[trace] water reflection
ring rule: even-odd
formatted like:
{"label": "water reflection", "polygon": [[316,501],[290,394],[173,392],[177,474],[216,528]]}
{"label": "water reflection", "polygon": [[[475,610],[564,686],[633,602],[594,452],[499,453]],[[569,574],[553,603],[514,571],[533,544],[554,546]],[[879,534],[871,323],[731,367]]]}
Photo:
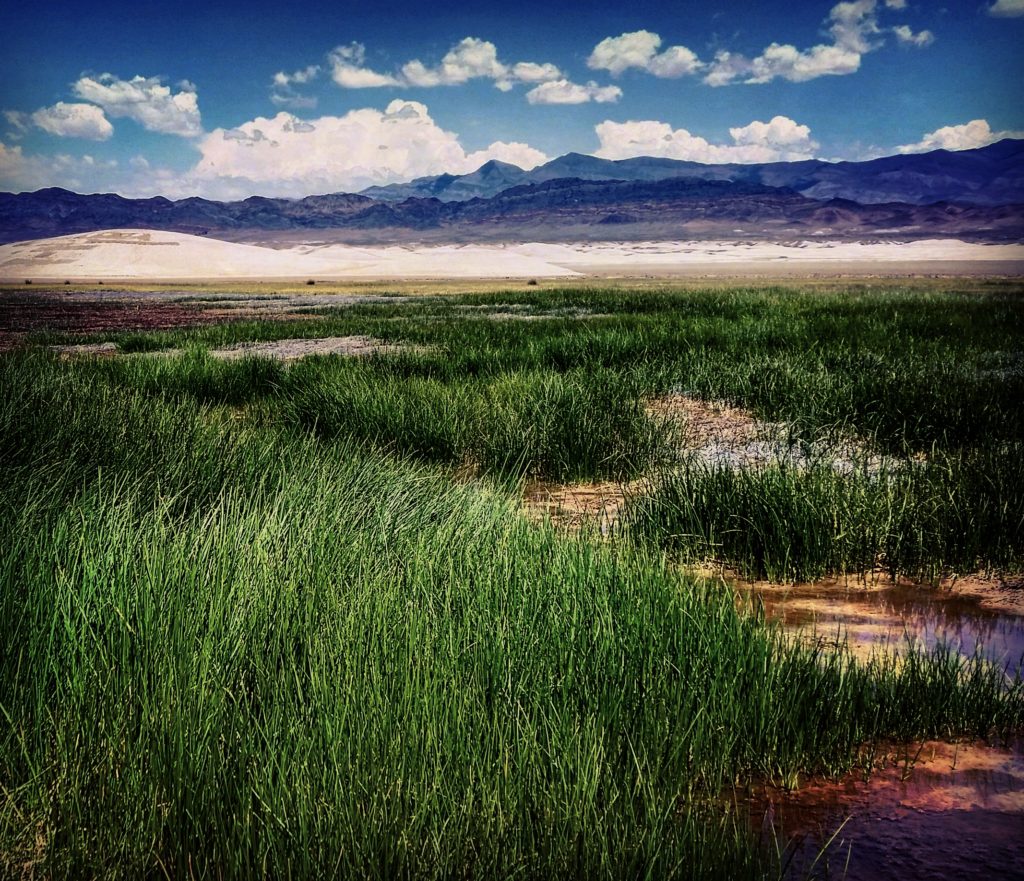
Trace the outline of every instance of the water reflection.
{"label": "water reflection", "polygon": [[[1024,754],[1019,743],[1012,748],[994,748],[980,743],[954,744],[930,742],[892,753],[867,781],[857,774],[840,781],[809,780],[795,793],[767,790],[755,794],[750,802],[751,816],[761,823],[762,844],[785,852],[787,878],[846,878],[850,881],[929,879],[1024,878]],[[824,855],[821,847],[831,841]]]}
{"label": "water reflection", "polygon": [[944,643],[966,655],[980,654],[1014,673],[1024,658],[1024,587],[1018,581],[1003,579],[961,579],[936,586],[894,581],[880,577],[872,581],[833,579],[808,584],[782,585],[760,582],[731,582],[745,603],[761,604],[768,618],[778,621],[807,641],[846,642],[855,655],[864,658],[880,650],[905,650],[908,640],[928,650]]}
{"label": "water reflection", "polygon": [[[766,845],[786,851],[786,878],[846,878],[850,881],[989,879],[1024,879],[1024,742],[1002,749],[979,743],[953,744],[928,742],[872,757],[878,766],[869,778],[857,773],[840,780],[810,779],[794,792],[765,789],[749,800],[750,814]],[[763,608],[765,615],[807,642],[846,643],[856,656],[866,658],[879,650],[905,650],[908,640],[928,650],[944,643],[968,656],[977,652],[1014,674],[1024,659],[1024,583],[1019,579],[969,578],[924,585],[878,577],[868,581],[833,579],[810,584],[784,585],[728,579],[742,604]]]}

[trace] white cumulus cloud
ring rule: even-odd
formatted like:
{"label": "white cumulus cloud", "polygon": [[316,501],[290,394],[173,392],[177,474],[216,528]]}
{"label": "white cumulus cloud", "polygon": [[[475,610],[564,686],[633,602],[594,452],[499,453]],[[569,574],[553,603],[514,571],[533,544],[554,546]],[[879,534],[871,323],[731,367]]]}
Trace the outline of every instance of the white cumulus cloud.
{"label": "white cumulus cloud", "polygon": [[511,74],[513,79],[522,83],[541,83],[561,79],[563,75],[558,67],[550,63],[520,62],[511,67]]}
{"label": "white cumulus cloud", "polygon": [[748,84],[765,84],[776,78],[781,78],[794,82],[803,82],[827,75],[844,75],[856,72],[860,68],[861,54],[855,51],[832,45],[820,45],[802,51],[791,45],[772,43],[758,56],[752,59],[722,51],[716,54],[715,59],[704,81],[711,86],[727,85],[739,81]]}
{"label": "white cumulus cloud", "polygon": [[298,84],[307,84],[317,77],[321,69],[319,65],[310,65],[305,68],[294,72],[290,74],[283,72],[276,73],[274,77],[274,85],[284,86]]}
{"label": "white cumulus cloud", "polygon": [[646,69],[656,77],[667,78],[677,78],[698,72],[703,66],[694,52],[685,46],[673,46],[652,57]]}
{"label": "white cumulus cloud", "polygon": [[1024,0],[996,0],[998,1],[988,8],[989,14],[996,17],[1017,17],[1024,16]]}
{"label": "white cumulus cloud", "polygon": [[737,145],[748,146],[760,146],[769,145],[776,148],[790,148],[802,154],[810,153],[817,145],[810,139],[810,130],[808,126],[799,124],[787,117],[777,115],[767,123],[755,120],[745,126],[729,128],[730,134]]}
{"label": "white cumulus cloud", "polygon": [[39,109],[31,114],[29,118],[32,124],[50,134],[62,137],[73,137],[101,141],[109,139],[113,133],[113,127],[107,119],[102,109],[92,104],[58,102],[52,106]]}
{"label": "white cumulus cloud", "polygon": [[941,149],[955,151],[982,147],[1006,138],[1024,138],[1024,131],[993,131],[987,120],[977,119],[964,124],[942,127],[924,135],[920,142],[898,146],[896,150],[900,153],[917,153]]}
{"label": "white cumulus cloud", "polygon": [[622,34],[617,37],[608,37],[597,44],[588,59],[587,64],[591,69],[608,71],[614,75],[618,75],[631,68],[641,69],[661,78],[676,78],[697,72],[703,66],[694,52],[683,46],[673,46],[659,53],[662,42],[661,36],[646,29]]}
{"label": "white cumulus cloud", "polygon": [[506,80],[509,74],[508,68],[498,60],[496,46],[491,42],[472,37],[466,37],[448,51],[437,66],[429,67],[417,59],[403,65],[402,72],[406,82],[413,86],[430,87],[441,85],[460,85],[477,78],[488,78],[498,81]]}
{"label": "white cumulus cloud", "polygon": [[828,20],[830,24],[829,31],[833,38],[835,45],[864,55],[878,47],[879,43],[872,39],[881,33],[876,14],[877,0],[847,0],[832,7]]}
{"label": "white cumulus cloud", "polygon": [[402,86],[420,88],[464,85],[472,80],[490,79],[500,91],[510,91],[517,84],[536,85],[565,78],[560,69],[554,64],[525,61],[506,63],[499,59],[497,47],[491,42],[474,37],[466,37],[451,47],[438,64],[429,65],[418,59],[408,61],[395,73],[378,72],[366,66],[366,48],[358,42],[336,48],[328,56],[334,82],[341,87],[352,89]]}
{"label": "white cumulus cloud", "polygon": [[354,42],[347,46],[338,46],[328,55],[331,68],[331,75],[334,82],[343,88],[371,88],[401,85],[397,78],[371,70],[365,66],[366,54],[365,45]]}
{"label": "white cumulus cloud", "polygon": [[82,76],[72,87],[77,97],[102,107],[111,118],[131,118],[150,131],[190,137],[200,136],[203,132],[195,87],[186,82],[179,84],[179,91],[175,93],[157,77],[136,76],[127,81],[107,73],[96,76]]}
{"label": "white cumulus cloud", "polygon": [[631,121],[620,123],[606,120],[595,127],[600,145],[595,155],[609,159],[622,159],[640,156],[653,156],[709,163],[747,163],[811,159],[819,145],[811,137],[809,128],[783,116],[776,116],[768,122],[754,121],[745,126],[730,128],[732,144],[715,144],[682,128],[674,129],[667,123],[656,121]]}
{"label": "white cumulus cloud", "polygon": [[930,45],[934,42],[934,34],[929,30],[923,30],[915,33],[909,26],[903,25],[899,25],[892,29],[898,40],[901,44],[922,47]]}
{"label": "white cumulus cloud", "polygon": [[47,187],[57,186],[81,192],[91,193],[108,191],[114,188],[112,183],[122,171],[116,160],[100,161],[89,155],[78,157],[62,154],[42,157],[24,153],[20,146],[8,146],[0,141],[0,188],[13,191],[29,191]]}
{"label": "white cumulus cloud", "polygon": [[150,164],[141,156],[124,163],[101,162],[90,157],[27,155],[20,146],[0,143],[0,190],[30,190],[59,185],[80,192],[112,191],[136,198],[161,194],[174,199],[196,195],[217,199],[237,199],[255,195],[300,197],[312,194],[360,190],[370,185],[392,183],[426,175],[472,172],[492,158],[528,169],[548,161],[549,157],[526,143],[497,141],[482,149],[467,152],[457,135],[440,127],[430,116],[427,107],[416,101],[394,100],[383,110],[369,108],[304,121],[285,111],[270,117],[258,117],[230,129],[217,128],[196,141],[201,156],[193,167],[182,172]]}
{"label": "white cumulus cloud", "polygon": [[463,164],[463,168],[470,170],[475,170],[488,161],[495,160],[512,164],[525,170],[529,170],[547,162],[551,158],[541,151],[521,142],[494,142],[485,149],[468,154]]}
{"label": "white cumulus cloud", "polygon": [[525,96],[530,104],[579,104],[591,102],[602,103],[610,103],[618,101],[623,91],[617,86],[600,86],[592,81],[584,85],[573,83],[565,79],[561,79],[542,83],[529,91]]}
{"label": "white cumulus cloud", "polygon": [[308,84],[319,76],[322,68],[318,65],[310,65],[305,68],[289,73],[282,71],[277,72],[273,77],[270,98],[275,105],[295,109],[310,109],[316,106],[317,101],[316,97],[301,94],[295,87]]}
{"label": "white cumulus cloud", "polygon": [[258,118],[229,130],[215,129],[199,142],[201,158],[191,173],[196,186],[206,194],[230,198],[257,193],[284,196],[300,196],[316,193],[359,190],[371,185],[390,183],[443,172],[462,173],[472,171],[491,158],[531,168],[549,157],[525,144],[496,142],[483,150],[467,153],[456,135],[437,126],[426,106],[416,101],[393,100],[384,111],[369,108],[351,111],[343,116],[326,116],[302,122],[284,111],[271,118]]}
{"label": "white cumulus cloud", "polygon": [[[826,22],[831,42],[823,43],[804,49],[785,43],[773,42],[753,58],[726,50],[720,50],[708,68],[703,81],[712,86],[722,86],[736,83],[763,84],[779,78],[795,82],[803,82],[823,76],[849,75],[859,70],[862,56],[883,46],[885,30],[878,23],[879,0],[851,0],[833,5]],[[915,33],[908,25],[898,25],[890,28],[901,44],[925,47],[934,41],[934,35],[926,30]],[[885,7],[891,10],[902,10],[907,5],[901,0],[886,0]]]}

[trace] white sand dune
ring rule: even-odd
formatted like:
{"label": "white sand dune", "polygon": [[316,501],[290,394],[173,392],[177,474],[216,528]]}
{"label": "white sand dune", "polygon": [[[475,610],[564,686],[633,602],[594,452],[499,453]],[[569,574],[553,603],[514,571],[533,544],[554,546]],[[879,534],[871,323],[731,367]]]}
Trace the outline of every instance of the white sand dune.
{"label": "white sand dune", "polygon": [[880,241],[860,242],[800,241],[788,243],[741,241],[732,242],[682,241],[656,242],[588,242],[572,244],[534,243],[512,246],[519,253],[568,267],[603,265],[627,267],[676,264],[683,268],[690,264],[792,261],[797,262],[874,263],[927,261],[1009,261],[1024,260],[1024,245],[995,245],[971,243],[959,240],[938,239],[906,242]]}
{"label": "white sand dune", "polygon": [[1024,245],[989,245],[950,240],[851,242],[803,241],[788,243],[754,242],[621,242],[420,245],[357,247],[335,244],[303,244],[279,248],[236,243],[164,231],[118,229],[0,246],[0,280],[229,280],[459,278],[546,278],[590,274],[666,274],[752,272],[775,274],[817,272],[849,273],[874,271],[933,272],[956,266],[967,272],[1024,273]]}
{"label": "white sand dune", "polygon": [[0,246],[0,280],[138,280],[239,279],[460,278],[548,277],[577,275],[575,271],[499,246],[449,246],[426,248],[352,248],[342,245],[316,246],[303,245],[280,249],[229,242],[167,231],[118,229],[31,241]]}
{"label": "white sand dune", "polygon": [[352,248],[344,245],[327,245],[311,248],[307,252],[310,256],[334,265],[350,264],[357,254],[360,265],[340,271],[335,275],[348,277],[423,278],[483,278],[550,277],[579,275],[577,271],[522,251],[513,246],[462,244],[427,246],[393,246]]}

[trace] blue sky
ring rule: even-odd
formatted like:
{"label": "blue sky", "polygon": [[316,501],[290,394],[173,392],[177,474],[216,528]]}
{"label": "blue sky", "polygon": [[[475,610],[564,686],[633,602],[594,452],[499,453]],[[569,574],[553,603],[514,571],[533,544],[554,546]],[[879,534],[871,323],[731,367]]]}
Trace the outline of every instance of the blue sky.
{"label": "blue sky", "polygon": [[9,6],[0,15],[6,39],[0,69],[0,189],[21,190],[56,184],[83,192],[114,191],[129,195],[241,197],[255,193],[292,196],[346,190],[443,171],[465,172],[493,157],[529,166],[572,150],[605,156],[660,155],[699,161],[761,161],[804,158],[857,159],[896,152],[977,146],[1024,131],[1024,103],[1018,94],[1024,78],[1024,0],[797,2],[650,3],[478,2],[470,8],[400,0],[386,4],[154,2],[58,3]]}

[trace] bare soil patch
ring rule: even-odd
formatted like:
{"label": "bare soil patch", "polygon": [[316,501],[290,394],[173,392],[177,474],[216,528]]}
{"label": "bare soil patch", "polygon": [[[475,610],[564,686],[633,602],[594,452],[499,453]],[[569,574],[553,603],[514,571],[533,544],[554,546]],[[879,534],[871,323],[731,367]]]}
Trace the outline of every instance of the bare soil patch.
{"label": "bare soil patch", "polygon": [[399,352],[424,351],[424,347],[416,347],[385,342],[369,336],[354,335],[341,337],[287,339],[263,342],[248,342],[210,351],[211,356],[227,359],[257,356],[290,361],[313,355],[341,355],[351,357],[363,357],[380,354],[391,354]]}
{"label": "bare soil patch", "polygon": [[[707,402],[685,394],[671,394],[644,402],[649,416],[657,422],[668,425],[671,444],[681,450],[692,452],[714,445],[726,451],[742,450],[765,432],[763,426],[749,411],[720,402]],[[588,525],[597,527],[603,535],[609,535],[616,524],[628,498],[643,489],[645,481],[641,479],[627,482],[600,481],[562,484],[543,482],[530,483],[525,489],[523,504],[527,515],[534,519],[549,517],[556,526],[576,531]]]}
{"label": "bare soil patch", "polygon": [[878,475],[887,469],[896,470],[906,466],[906,462],[873,452],[862,439],[851,436],[839,436],[826,440],[800,441],[786,423],[761,421],[748,410],[720,401],[706,401],[685,393],[671,393],[645,402],[645,408],[649,416],[668,430],[668,439],[678,458],[696,459],[710,466],[734,469],[756,469],[781,464],[802,469],[824,463],[843,475],[864,468],[869,475]]}
{"label": "bare soil patch", "polygon": [[537,481],[528,484],[524,491],[523,508],[529,518],[537,521],[548,519],[557,527],[573,531],[596,527],[604,535],[609,535],[618,520],[620,512],[630,495],[636,493],[640,482],[583,482],[560,484]]}
{"label": "bare soil patch", "polygon": [[[832,447],[808,447],[795,444],[786,424],[760,421],[749,410],[719,401],[706,401],[685,393],[672,393],[645,401],[644,406],[649,417],[666,430],[667,456],[676,460],[694,457],[710,466],[733,468],[761,468],[781,462],[804,468],[817,461],[826,461],[841,472],[850,472],[859,464],[866,464],[869,470],[879,470],[886,459],[870,455],[854,441],[845,441]],[[635,496],[647,486],[649,477],[628,482],[597,482],[562,484],[532,483],[524,492],[524,510],[536,520],[548,515],[556,525],[576,529],[588,523],[597,525],[603,534],[609,534],[617,522],[629,496]]]}
{"label": "bare soil patch", "polygon": [[111,342],[96,343],[71,345],[60,345],[48,346],[49,350],[55,352],[63,360],[82,357],[112,357],[120,353],[116,344]]}
{"label": "bare soil patch", "polygon": [[230,323],[246,320],[300,321],[314,319],[321,310],[371,302],[400,302],[403,298],[351,295],[278,295],[265,293],[252,295],[174,290],[125,292],[121,290],[61,291],[45,288],[28,291],[0,290],[0,351],[17,347],[31,332],[50,331],[84,336],[107,332],[159,330]]}
{"label": "bare soil patch", "polygon": [[683,393],[671,393],[646,401],[645,410],[655,420],[671,424],[675,430],[675,439],[690,449],[699,449],[710,444],[719,444],[725,447],[739,448],[766,434],[766,424],[761,422],[748,410],[719,401],[708,401]]}
{"label": "bare soil patch", "polygon": [[85,335],[113,331],[140,330],[156,330],[224,322],[224,316],[208,314],[201,306],[185,303],[161,302],[156,303],[126,300],[83,299],[46,291],[29,293],[0,292],[0,350],[16,347],[28,333],[39,331],[53,331]]}

